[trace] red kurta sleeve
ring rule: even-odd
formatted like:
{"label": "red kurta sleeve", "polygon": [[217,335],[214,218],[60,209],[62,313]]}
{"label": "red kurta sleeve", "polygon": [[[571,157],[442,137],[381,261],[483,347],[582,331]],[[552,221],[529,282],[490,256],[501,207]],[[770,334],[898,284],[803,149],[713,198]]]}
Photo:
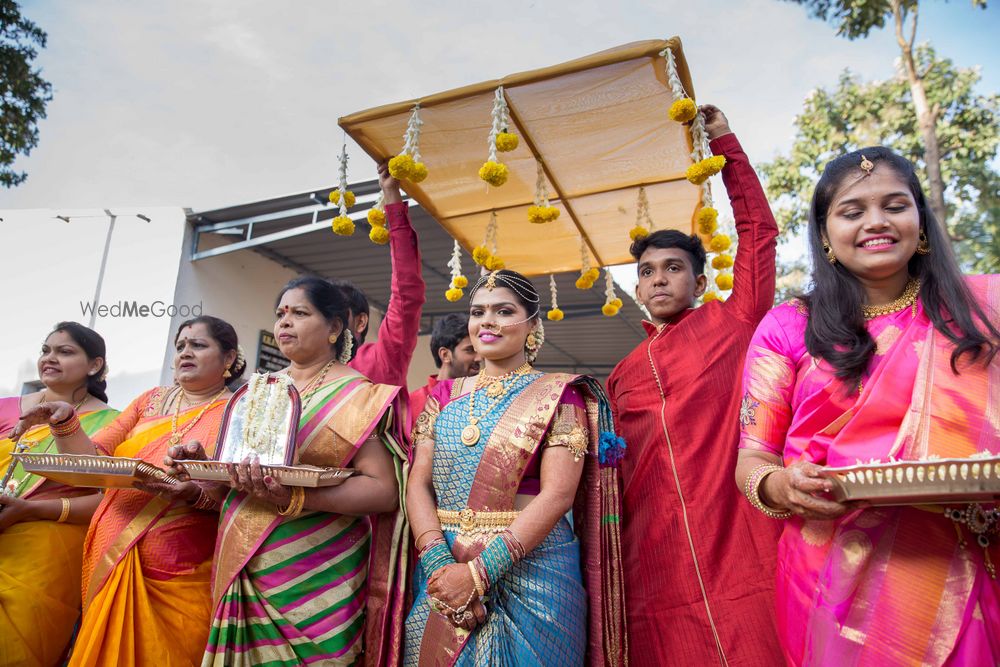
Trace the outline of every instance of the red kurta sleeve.
{"label": "red kurta sleeve", "polygon": [[409,219],[407,202],[386,205],[385,210],[390,236],[391,276],[391,293],[386,313],[380,325],[376,341],[362,345],[349,366],[365,376],[373,383],[406,387],[406,376],[416,346],[422,308],[425,301],[425,284],[422,277],[420,256],[416,234]]}
{"label": "red kurta sleeve", "polygon": [[730,133],[717,138],[709,144],[715,155],[725,155],[727,162],[721,174],[733,209],[739,245],[734,264],[734,284],[731,297],[725,302],[725,308],[744,321],[756,324],[773,305],[775,290],[775,273],[777,225],[760,182],[735,134]]}

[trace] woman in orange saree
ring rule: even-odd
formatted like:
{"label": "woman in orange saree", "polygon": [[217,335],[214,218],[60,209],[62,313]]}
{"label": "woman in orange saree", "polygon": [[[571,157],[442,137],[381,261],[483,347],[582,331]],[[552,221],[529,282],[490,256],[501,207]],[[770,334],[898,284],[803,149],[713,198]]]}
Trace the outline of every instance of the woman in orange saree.
{"label": "woman in orange saree", "polygon": [[779,638],[789,665],[1000,665],[1000,590],[994,565],[1000,561],[1000,523],[995,509],[974,505],[878,507],[839,504],[824,496],[832,487],[819,468],[893,459],[966,458],[1000,452],[1000,356],[1000,276],[960,276],[946,236],[931,215],[911,163],[883,148],[868,148],[832,161],[817,186],[810,216],[815,288],[799,301],[774,308],[759,325],[747,355],[740,417],[742,430],[737,481],[755,507],[775,519],[787,519],[779,544],[776,590]]}
{"label": "woman in orange saree", "polygon": [[[83,616],[69,665],[151,665],[166,666],[198,664],[210,624],[210,586],[211,560],[218,517],[216,502],[196,482],[177,484],[149,483],[138,489],[107,489],[90,525],[83,553]],[[202,442],[211,451],[215,443],[227,397],[226,382],[240,375],[244,364],[237,350],[236,333],[228,323],[205,316],[183,323],[178,330],[174,363],[177,386],[155,388],[138,396],[114,422],[91,438],[78,430],[56,438],[60,451],[137,458],[160,466],[168,448],[182,440]],[[48,403],[26,413],[24,422],[46,419],[62,432],[73,429],[59,422],[74,420],[67,404]]]}
{"label": "woman in orange saree", "polygon": [[[19,464],[13,467],[6,494],[0,491],[0,628],[0,665],[48,666],[57,663],[64,654],[80,614],[80,563],[87,526],[101,496],[91,490],[71,487],[25,472]],[[77,406],[82,430],[91,435],[119,414],[106,405],[106,350],[104,340],[95,332],[74,322],[61,322],[45,340],[38,362],[39,377],[46,388],[28,396],[0,398],[0,435],[14,427],[23,411],[45,401],[62,400]],[[30,453],[55,452],[54,439],[47,423],[33,427],[20,438],[20,447]],[[9,469],[14,442],[7,437],[0,440],[0,475]]]}

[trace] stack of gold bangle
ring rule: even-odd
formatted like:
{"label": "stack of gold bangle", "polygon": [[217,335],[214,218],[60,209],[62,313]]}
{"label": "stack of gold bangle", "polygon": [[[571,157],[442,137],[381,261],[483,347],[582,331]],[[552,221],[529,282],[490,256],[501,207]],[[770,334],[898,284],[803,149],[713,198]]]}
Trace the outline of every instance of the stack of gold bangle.
{"label": "stack of gold bangle", "polygon": [[485,588],[474,563],[470,560],[467,564],[471,573],[476,593],[479,597],[483,597],[485,594]]}
{"label": "stack of gold bangle", "polygon": [[765,478],[771,473],[783,470],[782,466],[768,463],[764,463],[756,467],[751,471],[746,480],[744,486],[744,494],[752,505],[766,516],[775,519],[785,519],[792,516],[792,512],[786,510],[782,511],[773,509],[764,504],[760,497],[760,487]]}
{"label": "stack of gold bangle", "polygon": [[295,518],[301,514],[304,506],[305,496],[304,488],[296,486],[291,488],[291,498],[287,507],[283,510],[279,509],[279,515]]}

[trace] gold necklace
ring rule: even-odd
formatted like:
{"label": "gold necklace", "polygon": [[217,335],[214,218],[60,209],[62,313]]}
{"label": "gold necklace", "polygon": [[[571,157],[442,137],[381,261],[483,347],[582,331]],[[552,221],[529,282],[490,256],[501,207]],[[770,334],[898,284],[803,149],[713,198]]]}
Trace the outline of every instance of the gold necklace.
{"label": "gold necklace", "polygon": [[[518,379],[531,371],[532,367],[530,362],[526,362],[515,370],[501,376],[491,377],[485,376],[485,369],[481,370],[469,397],[469,424],[461,431],[461,440],[464,445],[471,447],[477,444],[482,436],[478,424],[503,398]],[[487,397],[494,399],[481,416],[475,416],[475,404],[476,392],[485,386]],[[504,382],[512,377],[513,381],[508,385]]]}
{"label": "gold necklace", "polygon": [[338,359],[332,359],[311,378],[301,393],[302,399],[300,400],[304,409],[309,400],[319,389],[322,385],[330,368]]}
{"label": "gold necklace", "polygon": [[216,400],[220,398],[227,389],[225,386],[215,396],[206,403],[204,408],[179,432],[177,430],[177,423],[180,411],[182,400],[186,396],[186,392],[181,387],[171,422],[171,434],[169,438],[169,442],[172,447],[179,444],[184,436],[189,432]]}
{"label": "gold necklace", "polygon": [[916,308],[916,302],[919,294],[920,286],[920,280],[912,277],[907,283],[902,294],[898,298],[887,304],[878,306],[866,305],[862,305],[863,316],[865,320],[870,320],[880,316],[900,311],[912,306],[915,314]]}

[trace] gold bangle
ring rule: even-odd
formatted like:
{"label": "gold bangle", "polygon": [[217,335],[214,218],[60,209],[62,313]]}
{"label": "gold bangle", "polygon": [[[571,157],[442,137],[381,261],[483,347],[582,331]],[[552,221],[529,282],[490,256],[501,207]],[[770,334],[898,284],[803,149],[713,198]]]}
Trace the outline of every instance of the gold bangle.
{"label": "gold bangle", "polygon": [[479,597],[483,597],[485,594],[485,590],[475,566],[474,562],[470,561],[467,564],[473,579],[475,592]]}
{"label": "gold bangle", "polygon": [[71,503],[69,498],[63,497],[61,499],[62,507],[61,512],[57,520],[58,523],[64,523],[68,518],[70,513],[71,507]]}
{"label": "gold bangle", "polygon": [[754,467],[745,481],[744,488],[744,493],[752,506],[769,518],[778,519],[786,519],[792,516],[792,512],[788,510],[777,510],[766,505],[760,498],[760,487],[766,477],[772,473],[783,470],[782,466],[768,463],[764,463]]}
{"label": "gold bangle", "polygon": [[303,487],[291,487],[291,498],[287,507],[283,510],[279,509],[279,514],[286,517],[294,518],[300,515],[304,507],[305,493]]}

